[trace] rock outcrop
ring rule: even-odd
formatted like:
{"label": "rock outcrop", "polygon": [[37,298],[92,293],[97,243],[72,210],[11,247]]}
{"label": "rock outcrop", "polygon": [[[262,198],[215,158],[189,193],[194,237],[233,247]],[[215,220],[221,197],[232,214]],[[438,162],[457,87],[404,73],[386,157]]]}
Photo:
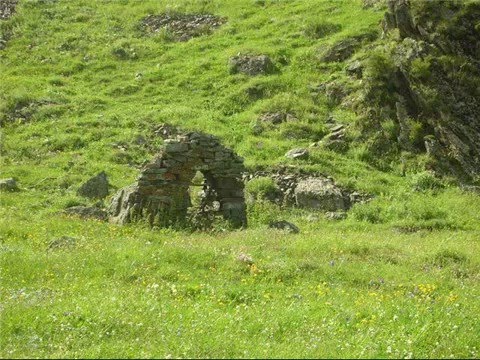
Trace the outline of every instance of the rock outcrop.
{"label": "rock outcrop", "polygon": [[281,169],[275,172],[258,171],[245,177],[246,182],[254,179],[265,178],[272,179],[275,185],[275,194],[271,194],[272,198],[265,197],[266,199],[281,205],[302,207],[326,212],[345,211],[349,209],[353,204],[365,202],[371,199],[371,195],[345,189],[337,185],[332,178],[319,174],[297,173],[290,173]]}
{"label": "rock outcrop", "polygon": [[78,189],[77,194],[85,197],[95,199],[95,198],[102,199],[108,196],[109,190],[109,185],[106,173],[103,171],[88,180]]}
{"label": "rock outcrop", "polygon": [[[369,52],[369,75],[358,85],[362,92],[363,110],[368,118],[362,131],[368,136],[374,159],[388,158],[388,154],[395,156],[401,151],[416,153],[426,153],[430,156],[427,168],[441,174],[454,175],[463,182],[479,181],[480,175],[480,80],[480,2],[443,1],[439,2],[425,1],[389,0],[383,24],[385,42],[390,40],[390,45],[381,44]],[[391,141],[391,134],[386,134],[382,125],[386,120],[393,121],[396,141]],[[365,143],[365,138],[360,140]]]}
{"label": "rock outcrop", "polygon": [[345,210],[350,207],[350,203],[348,195],[342,193],[341,189],[334,185],[333,181],[327,178],[309,178],[299,182],[295,189],[295,198],[297,206],[307,208],[332,212],[340,210]]}

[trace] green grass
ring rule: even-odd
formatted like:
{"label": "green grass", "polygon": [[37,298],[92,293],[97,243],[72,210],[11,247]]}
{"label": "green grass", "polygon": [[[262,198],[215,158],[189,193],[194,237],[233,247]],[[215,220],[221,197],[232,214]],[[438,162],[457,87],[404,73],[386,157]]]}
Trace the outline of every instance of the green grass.
{"label": "green grass", "polygon": [[[308,160],[286,160],[285,151],[322,139],[329,115],[352,128],[359,119],[353,111],[333,104],[325,95],[312,94],[311,88],[331,79],[344,79],[346,63],[321,63],[318,55],[337,41],[376,30],[384,11],[362,8],[362,1],[213,1],[153,1],[22,0],[15,16],[1,26],[14,32],[5,50],[0,50],[1,178],[17,177],[21,192],[0,194],[0,250],[1,254],[0,307],[0,357],[375,357],[440,357],[479,358],[478,322],[480,287],[480,202],[479,196],[459,190],[452,179],[438,179],[423,170],[423,156],[414,156],[405,162],[372,166],[362,145],[337,152],[315,146]],[[147,228],[142,225],[120,226],[66,217],[60,213],[67,206],[92,203],[75,195],[82,181],[105,169],[114,190],[134,182],[143,161],[151,159],[163,142],[152,135],[155,127],[164,122],[217,135],[244,158],[249,169],[283,166],[331,175],[344,187],[373,194],[372,202],[355,205],[343,221],[327,221],[321,213],[282,208],[261,200],[248,206],[249,229],[229,232],[219,224],[211,232]],[[228,22],[211,34],[182,43],[170,42],[166,36],[145,36],[138,27],[141,17],[166,11],[207,12],[226,17]],[[229,73],[228,58],[238,53],[269,54],[279,71],[271,75],[252,77]],[[255,136],[253,129],[259,115],[271,111],[289,112],[299,119],[297,123],[274,126]],[[298,236],[267,228],[269,220],[289,219],[302,229]],[[49,243],[66,235],[76,239],[75,244],[50,250]],[[265,178],[249,187],[254,196],[273,189]],[[252,256],[254,264],[245,264],[236,259],[242,253]],[[146,146],[137,140],[141,136],[148,140]]]}

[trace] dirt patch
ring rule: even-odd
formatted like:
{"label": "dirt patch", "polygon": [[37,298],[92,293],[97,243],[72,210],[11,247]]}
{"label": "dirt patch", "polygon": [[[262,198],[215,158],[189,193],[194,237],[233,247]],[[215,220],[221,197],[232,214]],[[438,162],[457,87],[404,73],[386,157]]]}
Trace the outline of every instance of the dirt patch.
{"label": "dirt patch", "polygon": [[0,3],[0,20],[6,20],[8,19],[15,13],[15,9],[18,1],[16,0],[1,0]]}
{"label": "dirt patch", "polygon": [[197,37],[209,34],[226,22],[226,18],[222,18],[211,14],[175,14],[171,15],[167,14],[162,14],[158,15],[149,15],[142,19],[142,26],[147,32],[156,33],[161,31],[165,31],[166,35],[172,38],[173,41],[187,41],[194,37]]}

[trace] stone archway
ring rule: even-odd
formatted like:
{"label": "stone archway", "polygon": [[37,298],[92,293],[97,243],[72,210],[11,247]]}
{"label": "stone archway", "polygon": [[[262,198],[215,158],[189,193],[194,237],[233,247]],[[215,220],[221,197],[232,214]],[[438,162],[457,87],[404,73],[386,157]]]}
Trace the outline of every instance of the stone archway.
{"label": "stone archway", "polygon": [[113,198],[109,210],[110,220],[115,223],[123,224],[146,219],[153,226],[167,226],[179,221],[184,221],[190,204],[189,187],[197,171],[201,172],[205,177],[204,190],[211,199],[219,202],[219,213],[235,227],[246,226],[246,207],[244,199],[244,184],[242,180],[242,174],[245,170],[242,159],[231,150],[223,146],[217,138],[211,135],[194,132],[166,140],[163,147],[155,158],[143,168],[136,183],[120,190]]}

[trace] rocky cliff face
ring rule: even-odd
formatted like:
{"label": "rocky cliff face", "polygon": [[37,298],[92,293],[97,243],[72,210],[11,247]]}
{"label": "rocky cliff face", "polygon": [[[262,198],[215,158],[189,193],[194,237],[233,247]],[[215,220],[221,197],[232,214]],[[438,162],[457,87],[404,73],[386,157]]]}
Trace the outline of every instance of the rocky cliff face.
{"label": "rocky cliff face", "polygon": [[[364,137],[375,138],[373,147],[382,152],[395,146],[397,152],[402,151],[418,153],[426,152],[430,157],[426,166],[439,173],[454,175],[466,182],[479,181],[480,177],[480,2],[440,1],[428,1],[388,0],[388,9],[382,22],[383,38],[367,60],[361,100],[363,113],[367,115],[367,124],[364,128]],[[386,121],[393,121],[394,142],[389,141],[384,125]]]}

